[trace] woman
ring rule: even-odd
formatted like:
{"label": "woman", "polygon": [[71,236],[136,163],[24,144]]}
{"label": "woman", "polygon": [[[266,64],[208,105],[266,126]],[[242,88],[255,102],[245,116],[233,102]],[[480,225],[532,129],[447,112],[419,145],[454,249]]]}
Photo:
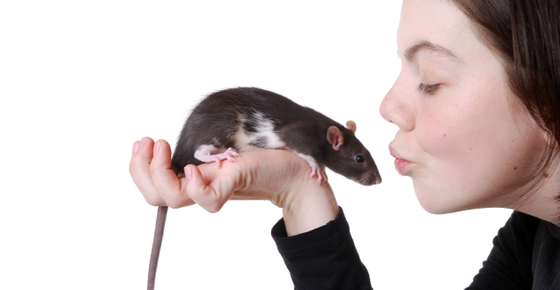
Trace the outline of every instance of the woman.
{"label": "woman", "polygon": [[[381,115],[400,129],[389,146],[398,173],[412,178],[417,197],[424,209],[432,213],[446,213],[475,208],[498,207],[514,209],[514,213],[494,241],[494,249],[469,289],[552,289],[560,286],[556,280],[560,273],[560,205],[557,201],[560,184],[557,165],[560,134],[560,11],[558,1],[476,1],[404,0],[397,38],[399,56],[402,61],[401,73],[381,104]],[[307,163],[290,152],[278,150],[245,153],[236,163],[225,162],[220,170],[213,164],[186,167],[184,178],[178,179],[170,169],[171,150],[166,142],[145,138],[134,144],[130,167],[131,175],[149,204],[168,205],[174,208],[197,204],[211,212],[218,211],[228,199],[266,199],[283,209],[283,219],[273,228],[273,235],[291,273],[296,289],[371,289],[368,275],[354,247],[343,212],[339,207],[327,182],[319,185],[309,175]]]}

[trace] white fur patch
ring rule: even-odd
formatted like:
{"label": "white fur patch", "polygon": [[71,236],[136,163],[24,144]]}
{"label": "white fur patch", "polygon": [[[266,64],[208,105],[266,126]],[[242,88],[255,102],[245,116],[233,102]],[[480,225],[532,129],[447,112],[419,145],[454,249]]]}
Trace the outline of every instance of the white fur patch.
{"label": "white fur patch", "polygon": [[[261,113],[255,113],[253,117],[257,120],[257,125],[255,128],[257,132],[246,132],[241,125],[238,131],[233,138],[240,152],[247,151],[252,151],[262,149],[275,149],[285,147],[285,143],[280,140],[274,130],[274,126],[272,122],[264,117]],[[239,123],[243,124],[247,121],[241,118]],[[259,146],[251,145],[253,144],[259,144]]]}
{"label": "white fur patch", "polygon": [[308,155],[302,154],[294,151],[297,155],[306,161],[307,161],[310,166],[311,167],[316,169],[320,167],[316,160],[312,157]]}

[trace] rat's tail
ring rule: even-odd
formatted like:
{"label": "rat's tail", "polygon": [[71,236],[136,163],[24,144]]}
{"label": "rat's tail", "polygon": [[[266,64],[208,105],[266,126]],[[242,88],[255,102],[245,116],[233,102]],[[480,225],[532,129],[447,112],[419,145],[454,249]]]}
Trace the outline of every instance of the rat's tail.
{"label": "rat's tail", "polygon": [[156,226],[153,243],[151,255],[149,267],[148,284],[147,290],[154,290],[156,272],[163,236],[165,224],[168,208],[168,206],[159,206],[157,214]]}

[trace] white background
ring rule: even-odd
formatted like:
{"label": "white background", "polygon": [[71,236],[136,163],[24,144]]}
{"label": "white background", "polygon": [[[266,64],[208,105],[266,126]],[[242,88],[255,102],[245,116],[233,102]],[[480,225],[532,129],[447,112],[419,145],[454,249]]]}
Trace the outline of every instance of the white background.
{"label": "white background", "polygon": [[[397,76],[400,64],[396,51],[396,35],[400,6],[397,1],[286,1],[20,1],[3,1],[0,5],[0,124],[1,128],[0,207],[0,270],[3,289],[145,289],[156,208],[146,204],[127,173],[132,143],[146,135],[174,143],[183,122],[195,102],[213,91],[236,86],[255,86],[275,91],[344,123],[351,118],[358,124],[357,135],[373,154],[384,180],[381,185],[365,188],[331,172],[329,178],[350,223],[353,237],[376,289],[462,289],[468,285],[489,252],[493,236],[509,216],[509,210],[482,210],[439,216],[426,213],[417,202],[409,179],[398,176],[387,148],[397,129],[379,116],[379,104]],[[290,278],[270,236],[270,229],[281,216],[281,210],[266,202],[238,202],[229,202],[219,214],[209,214],[197,207],[170,210],[156,284],[156,289],[293,289]]]}

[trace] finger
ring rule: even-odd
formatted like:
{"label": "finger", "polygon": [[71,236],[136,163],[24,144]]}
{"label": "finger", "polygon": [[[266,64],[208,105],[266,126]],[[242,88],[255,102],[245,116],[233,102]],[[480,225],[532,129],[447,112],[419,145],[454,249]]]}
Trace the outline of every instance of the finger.
{"label": "finger", "polygon": [[154,143],[152,139],[147,136],[140,141],[135,142],[133,146],[133,154],[129,166],[129,171],[137,187],[143,195],[147,202],[152,205],[165,205],[164,201],[163,201],[153,183],[150,171],[150,163],[152,162],[153,152],[153,147]]}
{"label": "finger", "polygon": [[141,141],[138,141],[134,142],[132,150],[132,156],[134,156],[138,150],[140,142]]}
{"label": "finger", "polygon": [[[209,212],[214,213],[220,210],[223,206],[230,198],[235,190],[235,187],[231,175],[221,173],[219,178],[215,178],[209,185],[198,167],[193,165],[187,165],[185,168],[185,174],[186,180],[185,187],[191,199],[203,208]],[[212,164],[202,167],[211,174],[215,173],[217,166]]]}
{"label": "finger", "polygon": [[154,146],[154,155],[149,169],[152,177],[154,186],[165,203],[172,208],[177,208],[195,204],[187,194],[185,189],[182,184],[183,182],[178,178],[176,174],[171,168],[171,149],[168,143],[164,140],[158,140]]}

